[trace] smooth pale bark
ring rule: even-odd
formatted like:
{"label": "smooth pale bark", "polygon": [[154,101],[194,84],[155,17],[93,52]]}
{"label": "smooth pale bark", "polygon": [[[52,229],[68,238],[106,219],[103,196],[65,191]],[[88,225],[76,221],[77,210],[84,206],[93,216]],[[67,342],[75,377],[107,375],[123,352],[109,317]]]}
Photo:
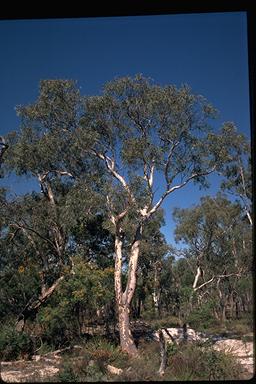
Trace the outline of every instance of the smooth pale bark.
{"label": "smooth pale bark", "polygon": [[130,311],[129,306],[125,305],[119,305],[118,311],[119,313],[118,315],[119,323],[120,344],[121,344],[122,351],[127,353],[131,356],[133,356],[137,355],[138,351],[133,339],[130,327],[130,321],[129,317]]}
{"label": "smooth pale bark", "polygon": [[119,305],[122,305],[122,241],[120,237],[120,234],[117,234],[115,240],[115,272],[114,277],[115,283],[115,287],[116,301],[119,308]]}
{"label": "smooth pale bark", "polygon": [[[246,201],[248,198],[246,187],[245,179],[244,174],[243,168],[240,162],[240,169],[239,167],[241,179],[242,181],[242,185],[244,193],[244,197],[243,195],[240,195],[243,201],[244,201],[246,213],[248,220],[251,226],[253,225],[252,217],[250,211],[250,210]],[[245,195],[245,200],[244,198]]]}
{"label": "smooth pale bark", "polygon": [[162,330],[160,328],[159,332],[159,336],[160,352],[161,361],[159,370],[158,372],[160,376],[163,376],[165,372],[167,364],[167,348],[165,340],[163,334]]}
{"label": "smooth pale bark", "polygon": [[202,276],[202,270],[200,266],[198,266],[196,275],[195,276],[193,284],[193,289],[196,289],[197,287],[198,281],[200,276]]}
{"label": "smooth pale bark", "polygon": [[131,356],[135,356],[138,352],[131,332],[130,325],[130,306],[133,296],[135,292],[136,284],[136,275],[139,252],[141,239],[142,230],[142,226],[140,224],[137,229],[134,241],[131,247],[129,263],[128,268],[128,275],[126,287],[125,291],[123,293],[122,286],[122,241],[121,230],[117,225],[117,230],[115,242],[115,285],[116,301],[118,313],[119,327],[120,342],[122,350],[127,353]]}
{"label": "smooth pale bark", "polygon": [[160,314],[160,297],[161,295],[159,277],[159,273],[157,265],[155,265],[154,276],[154,283],[152,295],[154,306],[155,312],[156,314]]}
{"label": "smooth pale bark", "polygon": [[159,314],[160,310],[160,306],[159,303],[160,299],[160,295],[158,291],[157,293],[157,291],[154,287],[154,290],[152,294],[153,301],[154,305],[155,313],[158,314]]}

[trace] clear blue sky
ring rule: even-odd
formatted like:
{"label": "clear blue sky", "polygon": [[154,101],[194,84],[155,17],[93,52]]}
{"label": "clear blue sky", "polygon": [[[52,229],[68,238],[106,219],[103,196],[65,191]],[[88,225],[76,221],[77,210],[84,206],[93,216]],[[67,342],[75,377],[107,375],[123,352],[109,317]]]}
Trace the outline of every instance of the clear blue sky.
{"label": "clear blue sky", "polygon": [[[240,12],[219,13],[113,17],[39,20],[0,20],[0,135],[19,128],[19,121],[15,113],[15,106],[32,102],[37,98],[39,81],[43,79],[77,79],[82,94],[99,94],[104,83],[118,76],[134,75],[138,73],[151,77],[159,84],[189,84],[194,92],[204,95],[220,112],[216,126],[225,121],[234,121],[240,131],[250,138],[248,61],[246,13]],[[202,194],[215,194],[217,190],[217,179],[213,178],[212,188],[207,191],[199,191],[195,186],[190,186],[170,196],[164,205],[166,212],[166,225],[163,230],[169,243],[173,241],[173,225],[171,213],[174,206],[187,207],[197,202]],[[35,188],[34,183],[12,177],[6,180],[0,180],[0,186],[9,183],[14,193],[23,193]]]}

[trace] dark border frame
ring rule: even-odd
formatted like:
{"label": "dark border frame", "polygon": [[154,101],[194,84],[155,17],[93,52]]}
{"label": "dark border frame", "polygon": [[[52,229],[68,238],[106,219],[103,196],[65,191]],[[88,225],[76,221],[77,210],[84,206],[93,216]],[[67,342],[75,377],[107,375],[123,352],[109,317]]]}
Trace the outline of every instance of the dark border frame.
{"label": "dark border frame", "polygon": [[[255,103],[256,97],[256,12],[253,0],[152,0],[122,0],[118,2],[110,0],[101,4],[98,2],[89,2],[84,5],[82,9],[78,5],[71,7],[69,2],[63,3],[55,10],[51,7],[47,8],[47,4],[43,4],[44,8],[28,8],[31,13],[29,15],[22,1],[20,9],[17,4],[10,3],[10,9],[8,9],[8,3],[1,9],[0,20],[31,19],[73,18],[97,17],[134,16],[172,14],[207,13],[230,12],[246,12],[247,18],[247,24],[249,84],[250,112],[251,140],[252,170],[252,209],[253,223],[255,223],[255,202],[254,196],[256,191],[256,178],[254,173],[256,162],[255,140],[256,120],[256,107]],[[253,261],[252,272],[254,278],[256,269],[255,244],[255,224],[253,226]],[[255,293],[256,287],[255,277],[253,280]],[[254,311],[256,307],[255,298],[256,294],[254,297]],[[254,315],[254,331],[256,322]]]}

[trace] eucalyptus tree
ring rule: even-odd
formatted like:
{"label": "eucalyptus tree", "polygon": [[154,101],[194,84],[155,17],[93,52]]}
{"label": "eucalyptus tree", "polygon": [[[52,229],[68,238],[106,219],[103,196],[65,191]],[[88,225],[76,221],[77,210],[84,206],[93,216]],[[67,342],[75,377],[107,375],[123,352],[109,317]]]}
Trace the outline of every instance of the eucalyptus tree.
{"label": "eucalyptus tree", "polygon": [[[215,116],[215,109],[200,95],[195,95],[188,86],[177,87],[173,85],[161,86],[155,84],[139,75],[134,78],[127,77],[116,79],[106,84],[102,95],[87,97],[85,103],[85,114],[81,121],[81,127],[94,135],[95,140],[89,152],[101,161],[109,176],[109,183],[105,191],[106,204],[109,214],[110,225],[115,237],[115,288],[119,322],[120,340],[122,349],[131,355],[137,355],[137,350],[130,330],[129,313],[136,286],[138,261],[144,227],[152,218],[167,197],[193,182],[205,186],[207,176],[216,171],[220,171],[224,163],[232,160],[234,146],[241,139],[232,123],[223,124],[219,132],[215,133],[209,125],[209,119]],[[123,254],[127,225],[130,229],[128,242],[129,249]],[[124,255],[128,265],[123,265]],[[126,272],[126,282],[122,279]]]}
{"label": "eucalyptus tree", "polygon": [[220,194],[213,198],[208,196],[201,199],[201,203],[191,208],[174,210],[174,218],[177,223],[175,233],[177,241],[183,241],[187,247],[185,251],[187,262],[193,277],[191,284],[191,289],[192,293],[196,294],[200,304],[204,295],[212,295],[217,292],[221,310],[222,320],[225,320],[226,307],[228,299],[233,300],[239,280],[246,275],[249,279],[252,269],[251,233],[249,224],[243,220],[241,206],[237,203],[232,203],[224,196]]}
{"label": "eucalyptus tree", "polygon": [[17,107],[17,112],[21,120],[20,132],[11,132],[7,137],[9,148],[5,155],[5,166],[7,171],[32,178],[41,187],[41,192],[28,195],[15,201],[12,207],[12,213],[9,217],[8,229],[10,238],[14,241],[20,240],[20,248],[25,239],[32,249],[31,253],[38,264],[41,281],[41,292],[37,295],[33,295],[34,299],[27,303],[19,318],[18,327],[22,330],[27,317],[36,312],[43,302],[45,302],[64,278],[67,267],[72,266],[72,259],[69,251],[72,243],[71,230],[80,220],[90,217],[93,205],[98,211],[97,188],[98,174],[92,173],[91,161],[85,156],[77,156],[76,142],[73,138],[74,132],[77,128],[82,114],[82,98],[76,85],[73,81],[63,80],[41,80],[38,99],[33,104]]}

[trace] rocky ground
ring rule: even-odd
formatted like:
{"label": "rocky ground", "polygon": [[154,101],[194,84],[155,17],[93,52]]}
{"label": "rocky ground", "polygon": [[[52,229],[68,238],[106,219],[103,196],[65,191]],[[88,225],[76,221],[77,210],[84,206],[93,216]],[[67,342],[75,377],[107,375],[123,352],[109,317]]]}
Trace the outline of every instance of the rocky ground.
{"label": "rocky ground", "polygon": [[254,372],[254,367],[253,346],[253,342],[246,342],[241,340],[233,339],[224,339],[222,340],[216,341],[216,342],[213,346],[214,349],[219,351],[223,351],[227,353],[232,354],[238,361],[242,366],[245,369],[243,370],[249,374],[247,375],[252,377],[252,376]]}
{"label": "rocky ground", "polygon": [[23,360],[8,362],[1,362],[1,379],[6,382],[32,382],[49,381],[46,379],[53,377],[59,372],[59,368],[61,360],[61,356],[53,354],[46,356],[33,356],[33,361],[27,361]]}
{"label": "rocky ground", "polygon": [[[66,349],[59,350],[42,355],[34,355],[30,361],[23,360],[7,362],[1,362],[1,379],[6,382],[39,382],[48,381],[58,374],[63,358],[63,354],[70,348],[64,348]],[[253,341],[247,342],[238,339],[230,338],[223,338],[219,340],[213,340],[213,348],[217,350],[232,354],[241,364],[243,368],[243,377],[246,379],[253,377],[254,370],[253,351]],[[167,341],[179,343],[183,336],[183,332],[182,328],[163,328],[163,334]],[[204,341],[208,338],[190,328],[187,331],[187,340],[191,342],[200,340]],[[119,374],[115,367],[109,366],[107,368],[111,374]],[[156,339],[159,337],[157,331],[152,337]],[[81,349],[81,346],[75,346],[74,349]],[[144,327],[147,332],[147,336],[149,336],[149,332],[147,328]],[[142,329],[137,331],[139,337]]]}

